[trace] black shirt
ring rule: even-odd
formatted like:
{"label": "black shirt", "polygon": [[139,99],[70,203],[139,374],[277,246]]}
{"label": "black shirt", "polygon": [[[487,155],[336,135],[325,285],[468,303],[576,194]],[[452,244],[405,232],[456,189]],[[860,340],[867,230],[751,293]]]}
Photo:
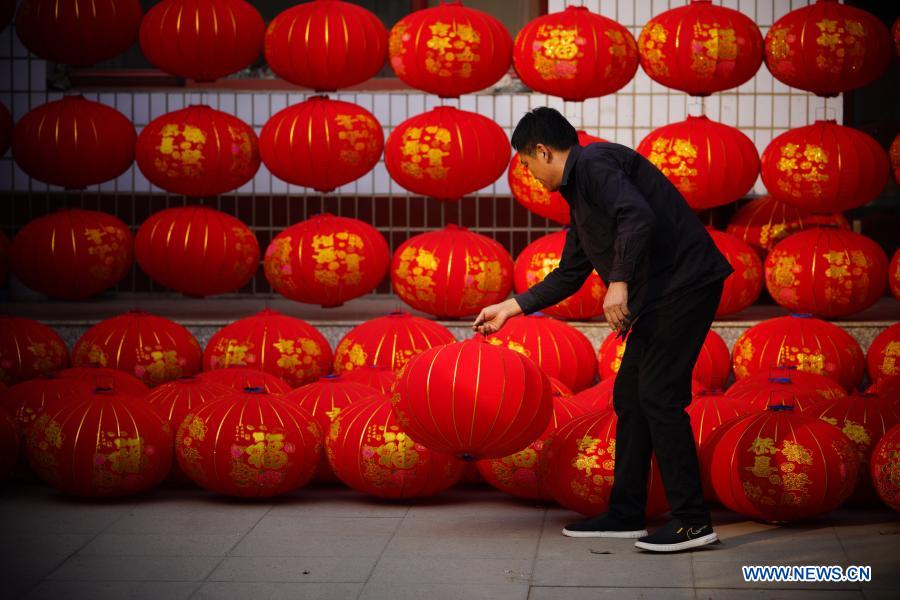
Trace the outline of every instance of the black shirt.
{"label": "black shirt", "polygon": [[616,143],[598,142],[585,147],[575,146],[571,149],[564,168],[560,191],[570,208],[571,221],[559,265],[543,281],[515,297],[526,315],[560,302],[577,291],[591,272],[595,269],[607,287],[612,280],[628,282],[628,306],[631,323],[649,308],[671,302],[686,293],[727,277],[733,270],[695,214],[673,184],[655,166],[634,150]]}

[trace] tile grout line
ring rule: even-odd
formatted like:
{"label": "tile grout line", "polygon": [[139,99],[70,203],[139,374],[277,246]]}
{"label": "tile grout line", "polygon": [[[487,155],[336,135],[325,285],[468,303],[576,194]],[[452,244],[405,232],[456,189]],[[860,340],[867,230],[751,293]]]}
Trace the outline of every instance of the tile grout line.
{"label": "tile grout line", "polygon": [[409,514],[412,506],[408,505],[402,517],[398,521],[394,529],[372,566],[356,597],[357,600],[361,597],[364,591],[382,558],[387,548],[395,537],[397,532]]}
{"label": "tile grout line", "polygon": [[543,511],[538,539],[536,545],[528,580],[528,589],[526,598],[530,598],[533,585],[538,557],[549,512],[549,508],[544,506]]}

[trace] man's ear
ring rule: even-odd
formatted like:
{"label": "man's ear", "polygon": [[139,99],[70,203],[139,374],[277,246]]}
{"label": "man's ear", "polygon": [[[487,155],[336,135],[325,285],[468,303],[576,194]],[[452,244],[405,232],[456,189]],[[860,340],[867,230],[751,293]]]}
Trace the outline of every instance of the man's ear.
{"label": "man's ear", "polygon": [[541,143],[537,143],[535,147],[534,153],[536,158],[541,161],[547,163],[551,163],[553,156],[551,148]]}

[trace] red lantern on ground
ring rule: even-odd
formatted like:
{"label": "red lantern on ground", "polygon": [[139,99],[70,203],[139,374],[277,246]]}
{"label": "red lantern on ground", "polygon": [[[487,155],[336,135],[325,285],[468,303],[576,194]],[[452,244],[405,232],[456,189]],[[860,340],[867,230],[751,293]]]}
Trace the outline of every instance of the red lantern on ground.
{"label": "red lantern on ground", "polygon": [[204,404],[185,418],[175,436],[175,451],[179,466],[196,483],[217,493],[244,498],[272,497],[289,492],[305,485],[312,477],[321,456],[323,434],[314,417],[294,403],[280,397],[268,394],[258,388],[250,388]]}
{"label": "red lantern on ground", "polygon": [[861,311],[872,305],[884,294],[888,262],[886,254],[878,244],[863,235],[834,228],[814,228],[790,236],[778,243],[765,260],[766,285],[771,296],[780,305],[794,312],[804,312],[827,318],[842,317]]}
{"label": "red lantern on ground", "polygon": [[615,376],[600,380],[602,381],[598,383],[577,393],[575,399],[578,403],[588,407],[592,410],[613,410],[613,396]]}
{"label": "red lantern on ground", "polygon": [[789,130],[773,139],[762,154],[761,171],[763,183],[774,198],[814,213],[829,213],[849,210],[866,204],[878,196],[888,181],[889,167],[887,156],[878,142],[868,135],[852,128],[839,125],[834,121],[818,121],[810,125]]}
{"label": "red lantern on ground", "polygon": [[[29,429],[27,435],[27,451],[32,470],[50,485],[68,494],[90,497],[116,497],[136,494],[151,489],[165,478],[172,465],[172,433],[168,424],[153,408],[129,395],[109,388],[99,388],[74,398],[62,398],[48,404]],[[93,435],[78,435],[89,430]]]}
{"label": "red lantern on ground", "polygon": [[342,372],[341,376],[346,381],[360,383],[368,386],[380,393],[388,394],[396,378],[395,372],[386,367],[375,365],[369,365]]}
{"label": "red lantern on ground", "polygon": [[689,405],[685,408],[685,412],[689,415],[695,442],[698,452],[702,450],[705,443],[709,442],[712,433],[722,424],[742,415],[752,412],[747,406],[726,394],[722,394],[710,392],[702,392],[695,395]]}
{"label": "red lantern on ground", "polygon": [[889,272],[888,277],[890,290],[895,299],[900,300],[900,248],[894,252],[894,253],[889,266]]}
{"label": "red lantern on ground", "polygon": [[238,391],[250,388],[259,388],[269,394],[276,395],[285,394],[291,391],[291,386],[283,379],[275,375],[253,368],[231,367],[201,372],[197,378],[206,382],[217,383]]}
{"label": "red lantern on ground", "polygon": [[[314,2],[296,5],[282,12],[270,23],[265,35],[265,61],[279,77],[297,85],[320,91],[332,91],[361,83],[375,76],[382,68],[387,57],[388,33],[381,20],[369,11],[352,3],[334,0],[318,0]],[[304,36],[295,35],[300,31],[306,32]]]}
{"label": "red lantern on ground", "polygon": [[894,323],[878,334],[869,347],[866,356],[867,371],[869,378],[873,382],[885,377],[900,375],[900,323]]}
{"label": "red lantern on ground", "polygon": [[43,59],[74,66],[86,67],[114,57],[128,50],[136,40],[143,15],[141,4],[138,0],[75,0],[61,3],[57,0],[24,0],[17,11],[15,28],[19,39],[28,50]]}
{"label": "red lantern on ground", "polygon": [[738,129],[710,120],[704,116],[689,116],[686,120],[661,127],[653,131],[641,141],[636,150],[661,170],[678,189],[693,210],[703,210],[731,203],[746,194],[754,185],[759,174],[759,158],[754,142]]}
{"label": "red lantern on ground", "polygon": [[26,318],[0,315],[0,382],[10,385],[31,379],[45,373],[49,373],[66,367],[69,363],[68,351],[62,338],[51,328],[35,320]]}
{"label": "red lantern on ground", "polygon": [[644,27],[638,39],[641,66],[648,76],[664,86],[680,90],[695,96],[705,96],[742,85],[755,75],[763,60],[763,39],[758,26],[743,13],[723,6],[713,5],[710,0],[692,0],[689,5],[674,8],[654,16]]}
{"label": "red lantern on ground", "polygon": [[443,1],[438,6],[413,12],[397,22],[391,30],[388,47],[391,66],[398,77],[409,86],[446,98],[454,98],[481,90],[494,84],[509,70],[512,56],[512,41],[507,30],[501,22],[487,13],[466,7],[458,0]]}
{"label": "red lantern on ground", "polygon": [[883,397],[888,398],[894,401],[900,401],[900,375],[884,377],[873,383],[866,389],[866,393],[873,393]]}
{"label": "red lantern on ground", "polygon": [[416,356],[408,363],[395,384],[392,402],[401,426],[411,436],[430,449],[451,454],[467,460],[505,456],[521,450],[538,437],[550,421],[552,410],[552,398],[549,380],[535,363],[521,354],[503,347],[486,343],[482,337],[466,341],[434,347]]}
{"label": "red lantern on ground", "polygon": [[858,342],[850,335],[837,325],[803,314],[794,315],[769,319],[747,329],[737,340],[733,349],[733,366],[736,379],[740,380],[759,372],[767,372],[771,368],[795,366],[799,370],[827,376],[837,382],[846,390],[856,389],[862,378],[864,366],[864,357]]}
{"label": "red lantern on ground", "polygon": [[774,23],[765,37],[765,62],[773,76],[785,84],[827,97],[864,86],[878,78],[890,62],[891,42],[887,27],[875,16],[863,10],[831,0],[820,0],[815,4],[793,10]]}
{"label": "red lantern on ground", "polygon": [[149,389],[140,379],[128,373],[114,369],[96,366],[88,366],[86,367],[71,367],[59,371],[53,374],[60,379],[81,381],[87,384],[91,390],[98,389],[111,389],[117,393],[131,397],[142,398],[148,393]]}
{"label": "red lantern on ground", "polygon": [[479,114],[461,110],[448,106],[442,106],[408,119],[396,127],[388,138],[385,147],[385,165],[393,180],[406,189],[416,194],[440,199],[455,200],[491,185],[501,176],[507,165],[510,149],[509,142],[503,129],[493,121]]}
{"label": "red lantern on ground", "polygon": [[234,393],[234,388],[212,380],[192,377],[181,377],[158,386],[143,396],[142,400],[154,407],[169,423],[173,431],[177,431],[187,415],[197,411],[199,407],[209,402],[220,399]]}
{"label": "red lantern on ground", "polygon": [[[824,401],[819,389],[802,379],[793,377],[792,372],[785,369],[776,369],[765,379],[758,374],[740,381],[730,387],[725,393],[727,397],[742,407],[744,412],[757,412],[767,410],[769,406],[782,405],[791,405],[796,412],[800,413],[813,408]],[[847,393],[842,392],[834,392],[835,396],[840,398],[845,397]]]}
{"label": "red lantern on ground", "polygon": [[876,491],[878,495],[885,504],[894,510],[900,512],[900,425],[894,425],[879,441],[872,452],[870,464],[870,475]]}
{"label": "red lantern on ground", "polygon": [[503,346],[529,357],[549,376],[557,378],[568,387],[576,392],[585,389],[594,383],[596,372],[596,364],[593,347],[589,339],[577,329],[563,322],[539,314],[510,318],[500,331],[487,336],[487,340],[491,345]]}
{"label": "red lantern on ground", "polygon": [[561,97],[569,101],[582,101],[588,98],[611,94],[622,88],[634,77],[638,64],[637,44],[628,29],[614,21],[592,12],[583,6],[569,6],[563,11],[541,16],[532,20],[524,26],[516,37],[513,58],[516,71],[522,81],[534,91]]}
{"label": "red lantern on ground", "polygon": [[763,284],[763,275],[762,262],[752,247],[740,239],[728,233],[706,228],[719,250],[725,257],[734,269],[734,273],[728,276],[725,281],[721,300],[716,313],[716,317],[738,313],[753,304],[759,297]]}
{"label": "red lantern on ground", "polygon": [[[141,50],[149,62],[159,69],[176,76],[203,82],[211,82],[246,68],[256,61],[261,51],[265,24],[259,12],[249,3],[242,0],[164,0],[151,7],[141,24],[140,33]],[[182,23],[190,23],[190,27],[184,27]]]}
{"label": "red lantern on ground", "polygon": [[335,372],[340,373],[351,371],[369,365],[379,365],[397,372],[414,356],[431,347],[448,343],[454,343],[456,339],[447,328],[433,321],[400,311],[390,313],[386,316],[370,320],[355,327],[344,336],[336,347],[334,365]]}
{"label": "red lantern on ground", "polygon": [[193,375],[201,370],[201,349],[198,342],[188,330],[176,322],[138,310],[134,310],[100,322],[89,329],[80,337],[73,348],[72,359],[75,366],[93,366],[109,367],[129,373],[140,379],[147,385],[152,387],[180,377]]}
{"label": "red lantern on ground", "polygon": [[168,113],[153,120],[142,130],[137,141],[136,157],[139,169],[150,182],[168,192],[195,197],[207,197],[227,193],[240,187],[251,180],[259,169],[260,161],[257,136],[252,127],[236,117],[205,105],[194,105]]}
{"label": "red lantern on ground", "polygon": [[279,233],[273,240],[266,251],[264,262],[265,276],[276,292],[292,300],[329,307],[341,306],[344,302],[371,292],[384,279],[390,260],[390,250],[382,234],[369,224],[359,220],[325,213],[296,224]]}
{"label": "red lantern on ground", "polygon": [[8,388],[0,390],[0,412],[4,411],[13,417],[20,434],[24,435],[27,428],[43,410],[46,405],[60,398],[72,400],[76,397],[90,393],[93,387],[84,382],[58,378],[52,373],[17,383]]}
{"label": "red lantern on ground", "polygon": [[82,189],[114,179],[129,169],[134,161],[137,136],[133,124],[121,113],[112,107],[86,99],[80,95],[64,96],[61,100],[41,104],[19,119],[13,131],[12,147],[15,163],[30,177],[49,184],[70,189]]}
{"label": "red lantern on ground", "polygon": [[12,416],[0,409],[0,481],[4,480],[10,473],[18,462],[20,441],[19,434],[16,423]]}
{"label": "red lantern on ground", "polygon": [[[539,283],[552,271],[559,266],[566,237],[566,230],[543,236],[531,243],[519,254],[514,264],[514,281],[516,294],[520,294]],[[607,289],[597,272],[593,270],[582,286],[576,293],[555,305],[545,308],[542,312],[550,316],[563,319],[586,320],[603,313],[603,303]]]}
{"label": "red lantern on ground", "polygon": [[255,315],[238,320],[216,332],[210,339],[204,351],[203,362],[205,370],[224,369],[237,366],[255,368],[280,377],[293,388],[314,381],[330,372],[333,358],[332,350],[323,335],[303,320],[283,315],[274,310],[266,309]]}
{"label": "red lantern on ground", "polygon": [[[505,300],[512,286],[513,263],[506,249],[493,239],[452,224],[443,229],[413,236],[396,248],[391,265],[391,279],[394,291],[402,300],[413,308],[439,317],[454,318],[475,315],[484,307]],[[466,258],[453,260],[454,256]]]}
{"label": "red lantern on ground", "polygon": [[[384,146],[384,135],[381,125],[370,112],[355,104],[330,99],[326,96],[315,96],[278,112],[268,120],[260,135],[260,152],[263,162],[274,175],[292,184],[309,187],[321,192],[328,192],[358,179],[370,171],[378,162]],[[298,130],[305,135],[297,135]]]}

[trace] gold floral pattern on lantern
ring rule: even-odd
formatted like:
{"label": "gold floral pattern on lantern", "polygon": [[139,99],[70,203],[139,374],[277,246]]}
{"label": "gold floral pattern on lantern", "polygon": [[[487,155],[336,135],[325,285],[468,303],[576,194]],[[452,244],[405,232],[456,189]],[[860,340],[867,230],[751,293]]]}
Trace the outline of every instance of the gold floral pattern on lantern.
{"label": "gold floral pattern on lantern", "polygon": [[[810,144],[805,144],[801,152],[799,144],[787,143],[781,147],[779,160],[777,162],[777,170],[783,173],[776,183],[780,190],[794,197],[800,197],[805,193],[814,197],[821,195],[823,191],[821,183],[829,181],[830,177],[825,170],[829,162],[829,156],[821,146]],[[797,186],[802,182],[810,183],[811,187],[801,189]]]}
{"label": "gold floral pattern on lantern", "polygon": [[315,341],[307,338],[291,339],[279,339],[271,345],[280,352],[277,362],[277,366],[287,371],[293,376],[301,380],[311,379],[325,374],[318,359],[322,352],[320,345]]}
{"label": "gold floral pattern on lantern", "polygon": [[733,365],[735,373],[738,378],[743,378],[747,377],[751,374],[750,365],[753,359],[755,351],[752,340],[748,337],[742,335],[735,344],[734,353]]}
{"label": "gold floral pattern on lantern", "polygon": [[698,174],[698,170],[693,166],[696,161],[698,154],[698,147],[688,139],[676,138],[672,139],[661,136],[653,140],[651,152],[647,158],[675,184],[681,192],[691,192],[697,190],[697,184],[691,179]]}
{"label": "gold floral pattern on lantern", "polygon": [[716,72],[718,61],[723,60],[736,60],[738,55],[735,30],[731,28],[721,28],[717,22],[709,23],[695,22],[692,27],[693,37],[691,41],[692,59],[691,69],[700,77],[713,77]]}
{"label": "gold floral pattern on lantern", "polygon": [[292,242],[292,236],[288,235],[282,235],[275,238],[271,243],[267,250],[264,265],[267,279],[272,283],[273,287],[280,289],[292,289],[295,284],[292,276],[293,272],[291,264]]}
{"label": "gold floral pattern on lantern", "polygon": [[513,194],[518,198],[527,198],[529,203],[545,206],[549,206],[551,202],[550,192],[534,177],[521,161],[513,160],[512,175],[509,179]]}
{"label": "gold floral pattern on lantern", "polygon": [[572,460],[571,466],[584,473],[583,481],[571,480],[571,489],[578,496],[590,502],[602,502],[607,498],[613,482],[615,447],[616,443],[615,438],[610,438],[606,447],[601,446],[599,438],[586,435],[577,441],[577,454]]}
{"label": "gold floral pattern on lantern", "polygon": [[449,170],[444,164],[443,159],[450,155],[450,146],[454,138],[448,129],[432,125],[423,128],[413,127],[406,129],[403,133],[401,147],[401,169],[409,175],[415,178],[446,179]]}
{"label": "gold floral pattern on lantern", "polygon": [[368,355],[362,345],[346,336],[337,347],[335,353],[335,364],[340,364],[344,370],[350,370],[368,365]]}
{"label": "gold floral pattern on lantern", "polygon": [[257,254],[258,244],[254,235],[247,227],[231,227],[232,234],[236,240],[234,243],[234,249],[243,259],[234,262],[232,267],[237,278],[241,279],[245,278],[258,267],[258,261]]}
{"label": "gold floral pattern on lantern", "polygon": [[112,225],[99,228],[88,228],[84,229],[84,235],[89,244],[87,251],[89,255],[97,258],[100,264],[95,264],[91,266],[89,271],[90,275],[97,279],[104,280],[110,278],[112,273],[121,272],[125,263],[129,261],[128,236],[126,231]]}
{"label": "gold floral pattern on lantern", "polygon": [[755,456],[753,466],[744,467],[759,481],[744,481],[744,491],[751,500],[766,505],[803,505],[809,501],[808,485],[812,482],[809,476],[810,466],[814,463],[808,449],[792,440],[788,439],[783,440],[780,448],[776,448],[773,438],[756,437],[745,450]]}
{"label": "gold floral pattern on lantern", "polygon": [[442,77],[456,77],[467,78],[471,76],[474,63],[480,62],[481,58],[478,52],[481,40],[479,32],[469,24],[456,22],[448,23],[437,21],[427,26],[431,36],[427,38],[425,45],[425,66],[428,71]]}
{"label": "gold floral pattern on lantern", "polygon": [[314,235],[311,244],[315,263],[314,274],[315,279],[318,283],[332,287],[344,284],[358,284],[362,277],[361,264],[365,259],[363,255],[365,245],[362,238],[358,235],[344,231],[333,234],[325,235]]}
{"label": "gold floral pattern on lantern", "polygon": [[771,29],[769,33],[768,53],[778,62],[780,63],[792,55],[790,44],[794,40],[794,36],[790,33],[793,26],[776,26]]}
{"label": "gold floral pattern on lantern", "polygon": [[432,251],[408,245],[402,252],[400,256],[400,264],[397,270],[397,275],[402,282],[405,293],[423,301],[432,302],[436,300],[434,288],[435,284],[433,277],[439,265],[439,261]]}
{"label": "gold floral pattern on lantern", "polygon": [[668,37],[668,33],[663,25],[651,21],[642,31],[639,37],[638,43],[642,49],[642,53],[649,65],[650,74],[660,76],[669,75],[669,70],[666,61],[666,56],[663,49]]}
{"label": "gold floral pattern on lantern", "polygon": [[462,293],[462,308],[474,308],[482,305],[484,299],[487,294],[499,292],[503,286],[503,274],[500,262],[481,255],[466,255],[466,286]]}
{"label": "gold floral pattern on lantern", "polygon": [[572,79],[576,76],[579,60],[584,57],[583,47],[586,42],[585,38],[579,34],[578,27],[559,24],[544,24],[539,26],[532,44],[532,55],[535,69],[545,80],[564,79]]}
{"label": "gold floral pattern on lantern", "polygon": [[340,160],[348,164],[357,165],[373,154],[380,154],[382,145],[381,141],[383,135],[380,125],[372,118],[365,114],[360,113],[355,115],[339,114],[334,117],[335,124],[339,129],[337,138],[343,143],[339,153]]}
{"label": "gold floral pattern on lantern", "polygon": [[815,24],[819,34],[816,38],[816,43],[822,48],[816,56],[816,63],[819,68],[835,73],[840,73],[842,63],[847,59],[862,60],[865,56],[865,46],[861,40],[869,34],[863,24],[858,21],[847,19],[841,21],[830,19],[823,19]]}

